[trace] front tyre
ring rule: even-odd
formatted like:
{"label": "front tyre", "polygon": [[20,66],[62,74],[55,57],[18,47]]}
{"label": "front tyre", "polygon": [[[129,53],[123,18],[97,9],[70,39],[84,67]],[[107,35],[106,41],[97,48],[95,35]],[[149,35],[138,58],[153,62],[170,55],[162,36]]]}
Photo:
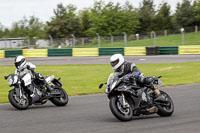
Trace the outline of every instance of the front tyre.
{"label": "front tyre", "polygon": [[54,90],[52,92],[60,93],[60,96],[58,97],[54,97],[50,99],[52,103],[56,105],[57,106],[65,106],[68,102],[69,98],[68,100],[68,95],[64,89],[62,88],[54,88]]}
{"label": "front tyre", "polygon": [[118,97],[119,96],[112,96],[110,99],[109,105],[111,110],[111,111],[116,118],[121,121],[130,121],[132,118],[133,114],[133,110],[132,106],[130,102],[126,101],[127,102],[127,106],[125,107],[122,105]]}
{"label": "front tyre", "polygon": [[158,105],[157,108],[158,106],[158,110],[157,114],[163,117],[171,116],[173,114],[174,110],[174,106],[173,102],[171,98],[166,92],[162,91],[160,91],[161,95],[162,95],[166,98],[164,99],[168,102]]}
{"label": "front tyre", "polygon": [[10,90],[12,91],[9,91],[8,97],[10,102],[12,106],[19,110],[26,110],[27,109],[29,105],[29,101],[26,95],[23,95],[22,98],[18,97],[17,98],[16,91],[14,90]]}

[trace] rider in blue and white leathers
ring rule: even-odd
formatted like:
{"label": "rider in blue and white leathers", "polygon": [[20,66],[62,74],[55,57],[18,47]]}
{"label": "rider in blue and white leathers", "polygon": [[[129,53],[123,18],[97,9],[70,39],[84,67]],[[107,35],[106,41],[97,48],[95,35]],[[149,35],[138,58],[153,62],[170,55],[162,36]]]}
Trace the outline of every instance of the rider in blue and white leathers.
{"label": "rider in blue and white leathers", "polygon": [[[119,72],[120,73],[118,77],[119,77],[119,78],[124,76],[128,74],[131,74],[132,76],[128,78],[130,78],[135,79],[142,83],[147,82],[148,82],[149,78],[146,78],[140,71],[134,63],[132,63],[126,62],[122,54],[115,54],[113,55],[112,55],[110,59],[110,63],[112,67],[115,71],[115,72]],[[156,96],[155,102],[156,101],[164,101],[163,97],[164,96],[160,95],[160,92],[158,88],[153,87],[152,89],[153,89]]]}

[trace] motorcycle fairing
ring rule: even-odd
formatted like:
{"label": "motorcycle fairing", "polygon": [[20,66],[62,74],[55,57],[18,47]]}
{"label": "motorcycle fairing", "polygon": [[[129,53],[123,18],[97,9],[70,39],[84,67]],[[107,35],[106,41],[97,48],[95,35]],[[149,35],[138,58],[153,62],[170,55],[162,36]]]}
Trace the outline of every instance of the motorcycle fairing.
{"label": "motorcycle fairing", "polygon": [[22,80],[24,81],[24,86],[27,86],[31,84],[31,75],[32,74],[28,73],[24,76],[23,76]]}

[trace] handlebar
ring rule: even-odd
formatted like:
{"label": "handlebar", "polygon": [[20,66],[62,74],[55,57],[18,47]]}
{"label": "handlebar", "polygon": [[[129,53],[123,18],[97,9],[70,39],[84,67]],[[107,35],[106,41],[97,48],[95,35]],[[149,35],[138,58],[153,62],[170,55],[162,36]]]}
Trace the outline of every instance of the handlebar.
{"label": "handlebar", "polygon": [[4,79],[7,80],[10,75],[10,73],[8,76],[4,76]]}

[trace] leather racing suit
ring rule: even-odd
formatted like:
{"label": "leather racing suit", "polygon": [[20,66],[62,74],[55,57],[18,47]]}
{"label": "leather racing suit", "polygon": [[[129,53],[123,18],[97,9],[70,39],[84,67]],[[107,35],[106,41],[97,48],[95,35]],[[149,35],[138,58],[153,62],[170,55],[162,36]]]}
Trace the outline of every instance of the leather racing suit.
{"label": "leather racing suit", "polygon": [[[26,62],[26,64],[22,67],[19,68],[15,70],[15,74],[17,74],[21,77],[25,76],[28,72],[31,76],[31,81],[34,77],[34,71],[36,68],[36,66],[30,62]],[[31,84],[27,86],[27,88],[30,92],[30,94],[33,94],[33,91],[34,89],[32,84]]]}

